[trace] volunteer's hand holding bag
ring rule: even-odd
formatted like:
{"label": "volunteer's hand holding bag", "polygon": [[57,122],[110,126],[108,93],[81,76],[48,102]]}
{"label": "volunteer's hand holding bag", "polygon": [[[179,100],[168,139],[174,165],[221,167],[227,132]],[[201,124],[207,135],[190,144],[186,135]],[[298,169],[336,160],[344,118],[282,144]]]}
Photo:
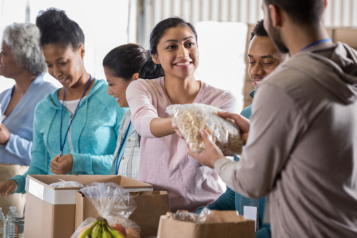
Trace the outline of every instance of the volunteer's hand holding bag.
{"label": "volunteer's hand holding bag", "polygon": [[134,222],[128,219],[128,218],[136,208],[136,205],[129,192],[117,184],[111,183],[96,183],[96,182],[86,186],[80,190],[85,196],[89,198],[95,207],[100,217],[96,218],[88,218],[79,226],[71,238],[95,238],[99,237],[118,238],[140,238],[140,227]]}
{"label": "volunteer's hand holding bag", "polygon": [[203,128],[211,135],[211,139],[222,151],[225,156],[232,156],[241,154],[243,145],[244,144],[239,133],[237,126],[231,120],[225,119],[217,115],[218,110],[219,111],[223,112],[223,110],[209,105],[195,103],[189,104],[179,105],[177,104],[166,107],[166,111],[173,119],[174,126],[177,126],[182,136],[186,141],[189,147],[192,152],[202,152],[205,148],[204,141],[200,133]]}

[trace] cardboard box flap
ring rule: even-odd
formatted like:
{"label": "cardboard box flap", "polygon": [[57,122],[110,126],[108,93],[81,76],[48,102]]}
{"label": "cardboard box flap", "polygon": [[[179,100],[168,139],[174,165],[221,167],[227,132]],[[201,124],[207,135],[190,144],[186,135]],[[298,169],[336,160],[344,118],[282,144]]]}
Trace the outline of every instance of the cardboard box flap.
{"label": "cardboard box flap", "polygon": [[40,199],[45,201],[51,204],[64,205],[72,204],[76,204],[76,192],[81,189],[81,187],[67,188],[55,188],[50,186],[50,184],[61,181],[59,179],[66,181],[73,181],[81,183],[84,187],[94,182],[99,182],[103,183],[112,182],[118,184],[123,187],[129,192],[152,191],[153,189],[152,185],[136,180],[122,176],[114,175],[28,175],[26,179],[26,191],[32,194]]}
{"label": "cardboard box flap", "polygon": [[138,188],[136,187],[145,188],[151,188],[151,190],[147,190],[152,192],[152,185],[133,179],[122,176],[114,175],[49,175],[29,175],[26,177],[30,178],[47,187],[54,190],[78,190],[78,188],[54,188],[48,185],[61,181],[59,179],[67,181],[75,181],[80,183],[86,186],[94,182],[100,182],[104,183],[111,182],[119,184],[123,187],[130,188]]}

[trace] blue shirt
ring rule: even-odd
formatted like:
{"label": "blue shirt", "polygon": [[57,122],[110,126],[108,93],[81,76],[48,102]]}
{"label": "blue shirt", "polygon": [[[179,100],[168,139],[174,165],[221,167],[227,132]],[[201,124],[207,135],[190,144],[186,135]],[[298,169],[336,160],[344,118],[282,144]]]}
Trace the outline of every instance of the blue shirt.
{"label": "blue shirt", "polygon": [[[43,80],[43,75],[39,75],[31,84],[22,98],[5,120],[3,121],[4,126],[8,129],[11,134],[6,146],[0,145],[0,163],[15,164],[29,166],[31,162],[31,155],[33,136],[33,124],[35,108],[39,102],[45,98],[46,94],[50,93],[56,90],[56,87],[52,84]],[[4,115],[10,101],[9,99],[13,88],[6,90],[0,94],[0,103],[3,109],[1,114]]]}
{"label": "blue shirt", "polygon": [[130,133],[134,130],[134,126],[133,123],[130,122],[129,127],[127,131],[122,145],[118,154],[118,158],[121,158],[117,160],[116,174],[118,174],[118,170],[119,170],[120,163],[124,154],[125,148],[126,148],[127,140],[129,139]]}

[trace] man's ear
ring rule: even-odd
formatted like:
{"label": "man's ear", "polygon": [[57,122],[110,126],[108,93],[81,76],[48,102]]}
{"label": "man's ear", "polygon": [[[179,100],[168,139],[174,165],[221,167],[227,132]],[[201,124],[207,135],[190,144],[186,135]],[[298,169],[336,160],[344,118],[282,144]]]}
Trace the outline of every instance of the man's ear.
{"label": "man's ear", "polygon": [[83,59],[85,55],[85,49],[84,44],[81,44],[78,50],[81,57]]}
{"label": "man's ear", "polygon": [[161,64],[159,58],[158,60],[157,54],[152,54],[151,57],[152,55],[152,59],[155,64]]}
{"label": "man's ear", "polygon": [[270,14],[272,26],[276,28],[282,26],[282,13],[280,8],[272,4],[271,3],[268,7],[268,10]]}

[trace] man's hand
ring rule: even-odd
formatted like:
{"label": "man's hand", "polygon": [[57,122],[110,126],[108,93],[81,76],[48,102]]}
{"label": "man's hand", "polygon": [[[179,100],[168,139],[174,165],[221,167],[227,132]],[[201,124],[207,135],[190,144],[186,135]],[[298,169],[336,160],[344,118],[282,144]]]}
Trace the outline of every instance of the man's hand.
{"label": "man's hand", "polygon": [[51,172],[55,174],[67,174],[70,172],[71,172],[73,165],[73,158],[72,154],[68,154],[60,157],[58,154],[52,161],[50,166],[51,168]]}
{"label": "man's hand", "polygon": [[5,146],[6,146],[11,134],[8,130],[4,125],[4,124],[1,123],[0,128],[0,144],[4,145]]}
{"label": "man's hand", "polygon": [[230,119],[234,120],[237,125],[239,128],[241,133],[241,137],[244,143],[245,144],[248,138],[249,131],[250,127],[250,120],[246,118],[243,116],[237,114],[226,112],[222,112],[218,111],[218,115],[223,118]]}
{"label": "man's hand", "polygon": [[5,181],[1,181],[0,184],[0,196],[4,196],[4,195],[8,196],[10,195],[17,190],[18,186],[17,182],[13,180],[9,180]]}
{"label": "man's hand", "polygon": [[214,165],[217,160],[225,157],[220,149],[211,141],[211,137],[206,130],[202,129],[200,132],[205,144],[205,149],[204,151],[195,153],[190,150],[188,144],[187,146],[188,150],[188,154],[200,163],[205,166],[207,166],[214,169]]}

